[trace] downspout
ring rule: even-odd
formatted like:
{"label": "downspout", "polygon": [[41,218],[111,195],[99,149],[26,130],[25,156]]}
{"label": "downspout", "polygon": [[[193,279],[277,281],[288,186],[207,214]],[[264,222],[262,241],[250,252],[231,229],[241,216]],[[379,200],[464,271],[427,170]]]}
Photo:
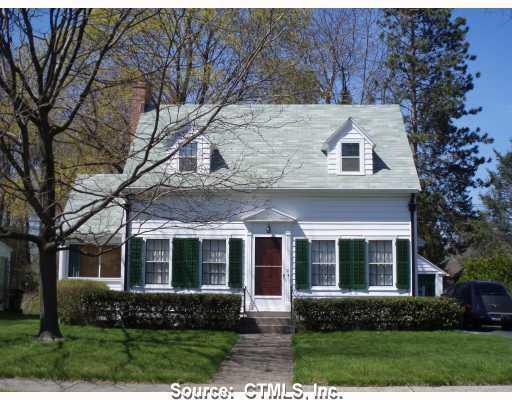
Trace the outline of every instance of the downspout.
{"label": "downspout", "polygon": [[129,219],[130,221],[130,204],[129,199],[130,198],[126,197],[124,206],[125,212],[125,240],[124,247],[125,245],[124,269],[125,267],[124,274],[124,291],[129,291],[129,286],[128,275],[129,271],[128,269],[130,252],[129,245],[129,240],[131,233],[130,224]]}
{"label": "downspout", "polygon": [[416,212],[417,206],[416,199],[416,195],[413,193],[410,198],[409,207],[410,214],[411,232],[411,246],[412,278],[412,296],[416,296],[416,281],[417,267],[416,269],[417,261],[416,236],[417,236],[416,217]]}

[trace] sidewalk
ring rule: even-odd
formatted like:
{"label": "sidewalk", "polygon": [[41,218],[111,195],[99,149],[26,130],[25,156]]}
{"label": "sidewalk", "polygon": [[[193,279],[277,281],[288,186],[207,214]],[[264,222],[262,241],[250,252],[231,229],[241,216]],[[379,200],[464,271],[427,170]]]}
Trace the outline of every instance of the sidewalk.
{"label": "sidewalk", "polygon": [[[170,384],[147,384],[127,383],[87,382],[70,382],[13,378],[11,379],[0,379],[0,391],[35,392],[170,392]],[[337,387],[338,392],[427,392],[512,392],[512,385],[505,385],[501,386],[438,386],[434,387],[416,386],[362,387]],[[311,391],[312,386],[308,385],[303,387],[307,391]],[[209,385],[186,385],[189,386],[202,386],[219,385],[212,383]],[[243,385],[235,385],[235,391],[239,388],[243,389]]]}

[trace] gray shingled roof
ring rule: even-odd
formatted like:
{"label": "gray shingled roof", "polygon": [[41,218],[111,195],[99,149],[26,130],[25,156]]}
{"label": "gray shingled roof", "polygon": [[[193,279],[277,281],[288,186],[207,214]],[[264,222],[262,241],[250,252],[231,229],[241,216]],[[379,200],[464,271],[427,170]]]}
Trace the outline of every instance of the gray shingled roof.
{"label": "gray shingled roof", "polygon": [[[405,130],[402,116],[398,105],[367,105],[363,106],[341,105],[232,105],[224,108],[215,122],[208,128],[208,140],[217,147],[228,166],[242,164],[245,172],[236,177],[242,182],[273,177],[283,172],[283,176],[271,185],[275,189],[385,190],[414,191],[421,190]],[[351,117],[368,135],[375,144],[375,174],[366,176],[346,175],[328,175],[327,170],[327,157],[322,151],[323,142]],[[171,106],[160,113],[159,127],[183,125],[187,118],[196,118],[198,106],[194,105]],[[155,124],[155,112],[146,112],[141,118],[134,146],[135,151],[143,147]],[[166,174],[164,165],[141,178],[134,186],[141,187],[150,186],[161,180]],[[164,142],[154,152],[156,159],[168,150],[168,142]],[[214,182],[224,172],[220,170],[202,178]],[[185,185],[194,181],[189,177],[187,182],[173,176],[173,184]],[[135,158],[126,165],[125,171],[130,171],[136,161]],[[197,119],[196,124],[200,126],[209,115]],[[205,113],[205,108],[213,106],[205,106],[199,111]]]}
{"label": "gray shingled roof", "polygon": [[[122,181],[122,175],[118,174],[97,174],[93,175],[81,175],[77,177],[73,190],[70,191],[63,218],[65,227],[67,221],[72,225],[76,220],[84,215],[93,207],[97,206],[97,203],[105,198],[113,188],[116,188]],[[104,241],[108,241],[112,243],[120,242],[122,235],[120,228],[122,223],[123,210],[120,201],[115,201],[92,217],[75,232],[72,237],[81,241],[89,243],[96,243],[100,244]]]}
{"label": "gray shingled roof", "polygon": [[[133,187],[149,187],[163,180],[168,184],[184,187],[189,185],[222,183],[228,175],[232,186],[238,183],[246,188],[252,185],[256,186],[284,172],[281,178],[272,183],[271,188],[277,189],[346,190],[369,191],[373,190],[414,192],[421,189],[398,105],[379,105],[359,106],[337,105],[232,105],[224,108],[217,119],[208,129],[208,139],[219,151],[228,168],[222,168],[205,176],[194,177],[191,173],[167,179],[168,175],[167,165],[160,166],[137,181]],[[351,117],[375,143],[374,174],[369,176],[331,175],[327,174],[327,157],[322,151],[323,142],[346,122]],[[78,176],[75,190],[71,192],[65,211],[67,218],[75,218],[88,210],[76,211],[98,198],[94,193],[104,196],[122,180],[123,175],[107,174]],[[89,220],[74,236],[86,241],[114,234],[119,228],[122,218],[122,208],[116,203]],[[161,111],[158,129],[184,124],[188,120],[197,118],[198,105],[171,106]],[[136,151],[144,146],[154,127],[156,115],[154,111],[142,114],[132,150]],[[153,161],[167,153],[173,136],[153,150]],[[125,166],[125,174],[130,173],[137,161],[134,157]],[[199,127],[210,114],[206,113],[195,121]],[[233,176],[232,171],[235,167],[241,170]],[[114,240],[119,240],[121,233],[116,232]],[[204,113],[204,108],[198,112]]]}

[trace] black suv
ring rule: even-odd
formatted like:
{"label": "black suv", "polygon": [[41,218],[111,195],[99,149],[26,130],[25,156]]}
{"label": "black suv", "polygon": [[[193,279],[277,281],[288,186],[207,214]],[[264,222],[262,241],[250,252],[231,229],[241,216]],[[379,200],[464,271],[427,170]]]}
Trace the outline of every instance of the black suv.
{"label": "black suv", "polygon": [[501,283],[489,281],[475,281],[460,283],[448,295],[453,297],[464,306],[465,310],[464,319],[464,326],[478,328],[484,325],[501,325],[503,329],[512,329],[512,299],[505,287]]}

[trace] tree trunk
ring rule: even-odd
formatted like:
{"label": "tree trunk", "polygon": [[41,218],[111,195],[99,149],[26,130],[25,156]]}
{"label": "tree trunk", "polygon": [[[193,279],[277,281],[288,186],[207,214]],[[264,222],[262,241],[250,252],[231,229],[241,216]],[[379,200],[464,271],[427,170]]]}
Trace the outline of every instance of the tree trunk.
{"label": "tree trunk", "polygon": [[44,250],[42,245],[39,250],[40,254],[39,262],[40,266],[40,297],[41,301],[40,324],[40,328],[38,338],[43,341],[55,341],[63,338],[59,326],[57,308],[57,254],[56,250]]}

